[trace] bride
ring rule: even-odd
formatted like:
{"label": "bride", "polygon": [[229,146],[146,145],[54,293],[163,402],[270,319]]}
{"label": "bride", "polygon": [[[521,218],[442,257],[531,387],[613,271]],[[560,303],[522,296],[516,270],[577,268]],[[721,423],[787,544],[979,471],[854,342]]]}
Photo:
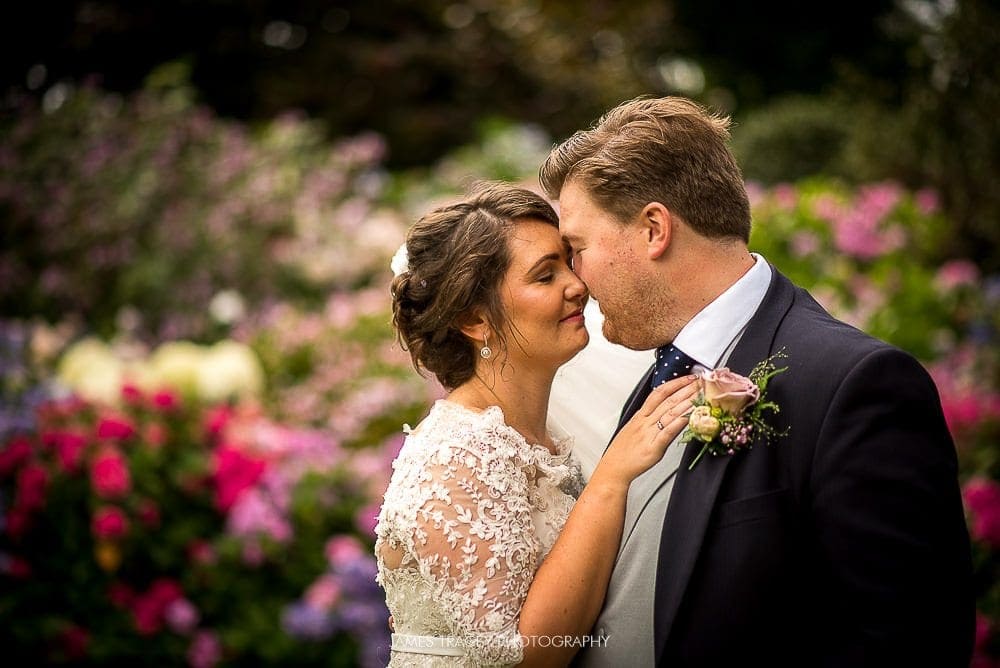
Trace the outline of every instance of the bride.
{"label": "bride", "polygon": [[[621,537],[627,490],[632,480],[656,463],[675,436],[683,429],[696,387],[691,376],[674,380],[655,390],[635,417],[617,434],[584,488],[567,440],[546,431],[547,406],[555,372],[588,344],[583,312],[589,293],[574,273],[553,209],[537,194],[510,186],[492,183],[475,189],[463,202],[431,211],[410,229],[392,287],[394,327],[418,370],[432,372],[449,392],[409,434],[396,461],[376,527],[377,582],[384,588],[395,628],[389,666],[562,665],[586,642],[595,647],[609,639],[587,636],[600,610]],[[580,393],[601,392],[601,387],[580,387]]]}

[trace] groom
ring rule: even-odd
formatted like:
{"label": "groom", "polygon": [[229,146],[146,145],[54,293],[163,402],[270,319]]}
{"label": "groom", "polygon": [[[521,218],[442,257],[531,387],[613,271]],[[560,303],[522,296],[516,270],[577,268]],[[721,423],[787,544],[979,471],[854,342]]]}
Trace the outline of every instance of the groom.
{"label": "groom", "polygon": [[579,132],[553,150],[539,172],[543,188],[561,204],[561,229],[573,252],[573,265],[604,313],[604,334],[610,341],[638,350],[657,349],[657,362],[636,388],[622,415],[623,422],[639,407],[654,382],[687,372],[694,363],[747,375],[757,363],[783,351],[777,365],[789,368],[772,380],[766,395],[781,408],[771,419],[782,438],[727,456],[706,456],[691,467],[700,446],[672,444],[663,460],[631,485],[619,557],[594,633],[609,637],[607,645],[579,655],[580,666],[615,666],[968,666],[974,619],[969,543],[956,475],[956,456],[932,381],[914,358],[837,320],[758,255],[748,252],[751,217],[742,175],[727,147],[728,122],[681,98],[632,100],[607,113],[592,130]]}

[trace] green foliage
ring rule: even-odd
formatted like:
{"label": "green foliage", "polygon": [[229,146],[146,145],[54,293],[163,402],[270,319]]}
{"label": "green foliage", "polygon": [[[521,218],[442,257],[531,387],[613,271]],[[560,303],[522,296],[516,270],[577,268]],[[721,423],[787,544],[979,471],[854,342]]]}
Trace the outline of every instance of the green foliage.
{"label": "green foliage", "polygon": [[[121,317],[140,320],[132,325],[146,338],[211,338],[218,333],[218,319],[208,307],[223,290],[233,292],[252,308],[268,299],[285,297],[315,301],[331,288],[364,285],[378,269],[371,263],[397,241],[403,225],[393,217],[379,214],[374,201],[381,189],[379,162],[384,148],[380,139],[370,133],[330,146],[315,124],[289,115],[266,123],[253,132],[192,103],[190,89],[181,85],[151,88],[125,99],[88,88],[70,92],[60,107],[43,110],[25,106],[0,129],[0,154],[7,168],[0,171],[0,308],[11,317],[45,317],[52,322],[76,315],[106,337],[119,329]],[[366,236],[356,233],[364,223],[370,231]]]}
{"label": "green foliage", "polygon": [[849,171],[844,158],[845,145],[850,138],[853,121],[848,106],[818,97],[790,96],[775,100],[750,112],[734,127],[732,147],[746,178],[766,184],[793,181],[820,174],[830,177],[849,176]]}

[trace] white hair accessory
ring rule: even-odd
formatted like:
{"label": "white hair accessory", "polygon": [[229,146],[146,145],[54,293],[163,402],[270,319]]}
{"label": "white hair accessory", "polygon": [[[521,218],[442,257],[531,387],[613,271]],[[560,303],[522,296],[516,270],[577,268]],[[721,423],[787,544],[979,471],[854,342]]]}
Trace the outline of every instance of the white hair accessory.
{"label": "white hair accessory", "polygon": [[391,260],[390,265],[393,275],[397,277],[403,273],[409,271],[409,261],[406,243],[400,244],[400,246]]}

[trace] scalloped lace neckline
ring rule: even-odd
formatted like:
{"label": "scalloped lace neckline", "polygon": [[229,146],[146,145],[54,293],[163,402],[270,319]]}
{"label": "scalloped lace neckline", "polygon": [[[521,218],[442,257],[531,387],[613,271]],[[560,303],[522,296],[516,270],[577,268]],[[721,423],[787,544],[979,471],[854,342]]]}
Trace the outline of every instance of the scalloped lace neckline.
{"label": "scalloped lace neckline", "polygon": [[480,410],[469,407],[447,399],[439,399],[434,402],[434,408],[443,411],[464,414],[487,420],[510,431],[523,446],[532,451],[536,451],[540,455],[547,459],[550,464],[557,465],[565,463],[571,453],[572,437],[561,437],[555,434],[549,429],[549,435],[552,439],[557,451],[554,453],[542,444],[529,442],[521,433],[506,423],[503,411],[498,405],[491,405],[484,409]]}

